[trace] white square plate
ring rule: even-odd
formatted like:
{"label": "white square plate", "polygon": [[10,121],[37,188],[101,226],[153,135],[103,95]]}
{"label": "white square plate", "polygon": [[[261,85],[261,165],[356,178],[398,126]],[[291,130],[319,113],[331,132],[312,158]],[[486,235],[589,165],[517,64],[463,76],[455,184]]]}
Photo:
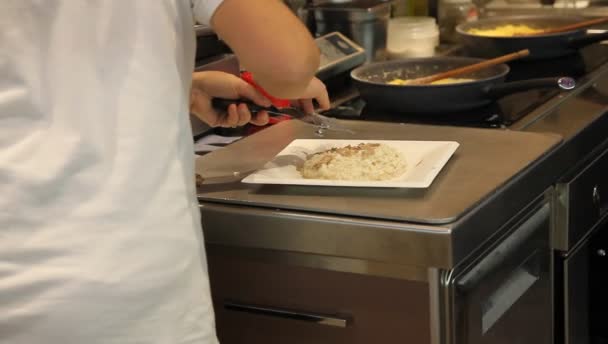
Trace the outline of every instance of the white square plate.
{"label": "white square plate", "polygon": [[[408,141],[386,140],[333,140],[311,139],[299,139],[293,141],[272,160],[261,169],[244,178],[241,182],[252,184],[275,184],[331,186],[366,187],[413,188],[424,188],[428,187],[459,146],[458,142],[446,141]],[[403,175],[392,180],[380,181],[354,181],[311,179],[306,179],[302,177],[298,169],[306,159],[307,154],[312,154],[332,148],[359,144],[362,143],[382,143],[390,146],[400,151],[406,159],[407,169]]]}

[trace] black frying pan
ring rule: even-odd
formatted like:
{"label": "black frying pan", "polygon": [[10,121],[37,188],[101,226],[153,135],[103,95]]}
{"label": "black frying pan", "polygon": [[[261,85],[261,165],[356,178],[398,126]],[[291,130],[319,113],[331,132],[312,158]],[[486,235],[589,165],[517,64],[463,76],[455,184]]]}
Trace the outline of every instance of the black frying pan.
{"label": "black frying pan", "polygon": [[564,56],[575,52],[580,48],[604,40],[608,39],[608,33],[594,34],[587,34],[585,29],[542,35],[507,37],[488,37],[469,33],[469,29],[492,29],[502,25],[526,25],[534,28],[549,29],[582,22],[586,18],[575,16],[508,16],[504,17],[492,17],[461,24],[455,28],[460,40],[469,55],[486,58],[499,56],[524,49],[530,49],[530,55],[524,59],[544,59]]}
{"label": "black frying pan", "polygon": [[402,113],[431,114],[453,113],[485,106],[496,99],[508,94],[537,88],[558,87],[565,89],[570,89],[574,87],[574,80],[566,77],[560,78],[544,78],[505,83],[504,80],[509,71],[509,67],[505,64],[498,65],[466,75],[457,78],[475,79],[469,82],[439,85],[390,85],[389,82],[395,79],[411,79],[429,75],[482,61],[481,59],[461,57],[433,57],[401,60],[373,63],[359,67],[351,72],[351,76],[361,96],[370,107]]}

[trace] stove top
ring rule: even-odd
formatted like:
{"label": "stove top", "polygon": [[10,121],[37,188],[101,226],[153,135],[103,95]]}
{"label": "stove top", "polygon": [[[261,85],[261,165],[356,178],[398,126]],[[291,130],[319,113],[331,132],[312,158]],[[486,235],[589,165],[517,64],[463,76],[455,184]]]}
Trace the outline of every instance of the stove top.
{"label": "stove top", "polygon": [[[410,113],[398,113],[375,109],[368,107],[362,99],[356,98],[326,112],[326,115],[344,119],[433,124],[438,125],[450,125],[476,127],[497,128],[507,127],[551,99],[558,95],[560,91],[556,89],[537,89],[517,93],[506,96],[484,107],[457,113],[446,113],[422,116]],[[507,77],[506,82],[537,78],[569,76],[581,81],[583,77],[597,69],[608,61],[608,44],[595,44],[582,49],[578,53],[550,60],[528,61],[516,61],[509,63],[511,69]],[[449,55],[455,56],[460,54],[456,51]]]}

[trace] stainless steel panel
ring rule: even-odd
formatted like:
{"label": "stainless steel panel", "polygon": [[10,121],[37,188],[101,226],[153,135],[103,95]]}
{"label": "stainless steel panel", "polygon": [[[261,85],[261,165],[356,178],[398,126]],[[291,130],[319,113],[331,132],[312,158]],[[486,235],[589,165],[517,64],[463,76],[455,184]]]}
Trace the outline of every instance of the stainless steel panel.
{"label": "stainless steel panel", "polygon": [[[407,343],[426,344],[430,343],[429,315],[428,310],[429,296],[427,283],[289,266],[280,264],[251,262],[221,251],[209,251],[209,271],[219,339],[224,344],[246,343],[281,344],[367,344],[372,343],[395,344]],[[327,326],[327,322],[341,326]]]}
{"label": "stainless steel panel", "polygon": [[524,218],[513,225],[515,229],[508,229],[505,237],[497,246],[493,247],[486,253],[480,255],[481,259],[473,262],[469,267],[458,273],[453,280],[454,316],[452,323],[454,334],[453,343],[477,344],[482,343],[494,344],[499,343],[552,343],[552,303],[551,256],[549,246],[550,224],[550,206],[546,203],[540,207],[536,206],[528,210]]}
{"label": "stainless steel panel", "polygon": [[589,272],[589,243],[587,240],[563,261],[564,267],[563,269],[564,273],[561,281],[564,285],[564,294],[562,295],[564,304],[564,325],[562,333],[564,337],[564,344],[585,344],[590,343],[589,330],[589,281],[590,277]]}
{"label": "stainless steel panel", "polygon": [[316,214],[303,214],[286,211],[262,209],[251,207],[210,204],[202,204],[202,221],[205,232],[205,239],[208,244],[282,251],[315,255],[340,257],[358,259],[374,262],[426,267],[427,266],[448,267],[452,265],[449,230],[441,227],[418,226],[404,223],[372,220],[352,219]]}
{"label": "stainless steel panel", "polygon": [[[434,224],[453,222],[493,193],[506,183],[553,149],[560,141],[560,137],[550,134],[535,134],[496,130],[449,127],[441,127],[388,123],[345,121],[345,125],[355,131],[355,135],[339,132],[327,132],[327,139],[450,140],[459,142],[461,146],[428,189],[374,189],[256,185],[243,184],[238,181],[251,172],[260,168],[295,138],[316,138],[312,126],[288,120],[233,144],[224,149],[211,153],[197,159],[197,173],[208,180],[199,190],[199,199],[204,202],[216,202],[282,209],[298,210],[320,213]],[[545,186],[539,185],[541,193],[552,181],[547,180]],[[517,209],[529,200],[523,199]]]}
{"label": "stainless steel panel", "polygon": [[461,277],[458,283],[460,290],[468,290],[477,285],[490,274],[499,268],[499,266],[505,262],[505,256],[513,254],[516,249],[520,248],[530,241],[533,234],[538,231],[543,222],[547,222],[550,215],[550,209],[548,203],[523,223],[519,229],[508,237],[483,258],[475,267]]}
{"label": "stainless steel panel", "polygon": [[216,245],[207,245],[207,251],[216,252],[221,252],[248,261],[272,264],[277,264],[318,269],[329,271],[343,272],[352,273],[422,282],[427,282],[428,272],[425,267],[409,265],[386,263],[352,258],[302,253],[287,251],[261,249]]}
{"label": "stainless steel panel", "polygon": [[608,343],[608,328],[607,324],[608,314],[608,274],[606,273],[608,270],[608,221],[605,219],[598,227],[596,232],[590,239],[590,248],[589,256],[590,260],[589,267],[589,298],[590,302],[589,313],[591,342],[595,344],[603,344]]}
{"label": "stainless steel panel", "polygon": [[455,326],[452,326],[454,320],[453,313],[453,294],[450,286],[452,282],[452,276],[453,270],[445,270],[433,268],[429,268],[428,272],[429,294],[429,298],[430,302],[429,307],[431,338],[431,344],[453,344]]}

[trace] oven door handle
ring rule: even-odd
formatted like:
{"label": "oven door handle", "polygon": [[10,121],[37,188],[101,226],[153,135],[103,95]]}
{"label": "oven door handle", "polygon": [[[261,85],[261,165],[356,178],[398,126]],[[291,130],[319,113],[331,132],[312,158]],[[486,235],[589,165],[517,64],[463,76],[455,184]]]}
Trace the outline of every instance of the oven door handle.
{"label": "oven door handle", "polygon": [[242,312],[279,318],[303,321],[314,323],[321,325],[343,328],[346,328],[351,321],[346,317],[341,317],[333,315],[324,315],[307,312],[296,311],[265,306],[259,306],[236,302],[228,301],[224,303],[224,309],[231,311]]}
{"label": "oven door handle", "polygon": [[543,222],[548,220],[550,215],[550,205],[547,203],[524,222],[506,239],[494,249],[472,269],[456,282],[456,286],[458,290],[464,293],[474,289],[478,284],[500,267],[501,263],[514,252],[529,238],[530,238]]}

